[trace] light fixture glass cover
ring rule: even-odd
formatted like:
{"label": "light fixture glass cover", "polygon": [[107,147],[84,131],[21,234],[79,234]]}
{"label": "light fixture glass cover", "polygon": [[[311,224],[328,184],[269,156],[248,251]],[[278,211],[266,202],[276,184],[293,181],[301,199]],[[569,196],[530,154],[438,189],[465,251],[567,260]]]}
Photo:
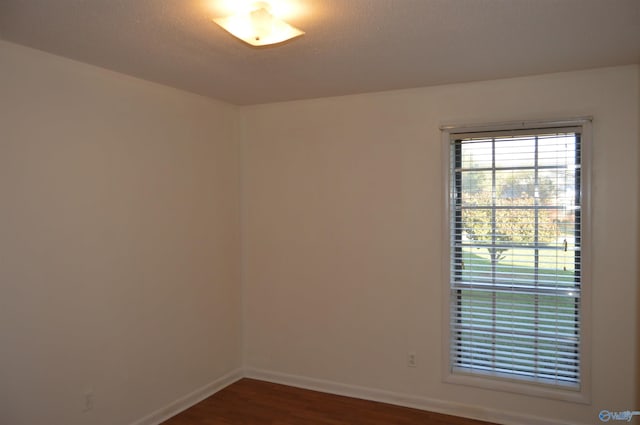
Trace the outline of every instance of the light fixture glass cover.
{"label": "light fixture glass cover", "polygon": [[214,22],[233,35],[251,45],[256,46],[261,46],[279,43],[304,34],[304,32],[296,28],[277,18],[271,14],[269,4],[265,2],[259,2],[254,4],[252,10],[248,13],[229,16],[224,18],[214,19]]}

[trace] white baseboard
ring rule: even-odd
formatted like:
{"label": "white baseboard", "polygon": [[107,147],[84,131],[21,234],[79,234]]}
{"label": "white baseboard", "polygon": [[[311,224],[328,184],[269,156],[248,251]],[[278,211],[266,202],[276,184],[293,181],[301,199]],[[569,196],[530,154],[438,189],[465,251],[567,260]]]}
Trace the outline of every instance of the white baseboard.
{"label": "white baseboard", "polygon": [[508,425],[578,425],[578,424],[534,416],[520,414],[470,405],[371,388],[352,385],[331,381],[252,368],[245,368],[232,371],[199,389],[182,397],[129,425],[157,425],[196,404],[244,377],[333,394],[380,402],[422,410]]}
{"label": "white baseboard", "polygon": [[242,369],[237,369],[230,372],[210,383],[174,401],[168,405],[157,410],[131,424],[132,425],[157,425],[196,404],[244,377]]}
{"label": "white baseboard", "polygon": [[251,368],[244,369],[244,377],[334,394],[396,405],[445,414],[508,425],[577,425],[570,423],[544,418],[485,408],[478,406],[461,404],[448,401],[427,398],[346,384],[330,381]]}

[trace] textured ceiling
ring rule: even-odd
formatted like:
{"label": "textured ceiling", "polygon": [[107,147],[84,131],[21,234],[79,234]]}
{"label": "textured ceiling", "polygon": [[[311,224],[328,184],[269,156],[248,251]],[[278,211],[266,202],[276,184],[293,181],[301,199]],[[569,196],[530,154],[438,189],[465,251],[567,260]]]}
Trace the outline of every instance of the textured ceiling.
{"label": "textured ceiling", "polygon": [[291,0],[287,21],[307,32],[303,37],[276,47],[252,48],[235,39],[212,22],[211,18],[225,16],[235,0],[0,0],[0,38],[124,73],[236,104],[252,104],[481,80],[636,63],[640,63],[640,0]]}

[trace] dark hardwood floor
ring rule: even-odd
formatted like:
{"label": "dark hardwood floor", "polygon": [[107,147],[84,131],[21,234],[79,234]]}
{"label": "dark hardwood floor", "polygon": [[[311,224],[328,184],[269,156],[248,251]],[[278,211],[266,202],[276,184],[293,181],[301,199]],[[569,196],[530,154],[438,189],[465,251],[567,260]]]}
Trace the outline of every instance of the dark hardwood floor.
{"label": "dark hardwood floor", "polygon": [[380,403],[307,390],[245,378],[237,382],[163,423],[165,425],[258,425],[262,424],[283,425],[402,425],[485,425],[489,423]]}

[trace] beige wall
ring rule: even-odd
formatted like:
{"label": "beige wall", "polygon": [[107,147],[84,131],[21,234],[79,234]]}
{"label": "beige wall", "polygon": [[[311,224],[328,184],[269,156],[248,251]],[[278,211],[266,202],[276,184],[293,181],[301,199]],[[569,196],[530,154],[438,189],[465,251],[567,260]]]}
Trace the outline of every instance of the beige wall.
{"label": "beige wall", "polygon": [[[0,41],[0,423],[11,425],[129,424],[240,367],[239,206],[239,153],[237,109],[216,102]],[[93,390],[95,409],[83,414],[84,391]]]}
{"label": "beige wall", "polygon": [[[244,110],[243,187],[245,354],[248,368],[293,380],[320,379],[330,386],[336,383],[382,390],[462,406],[481,406],[472,414],[482,417],[488,409],[575,423],[596,423],[599,410],[634,409],[636,369],[638,252],[638,66],[588,71],[249,107]],[[439,125],[446,123],[474,123],[593,116],[593,263],[592,348],[593,404],[584,405],[441,383],[442,294],[444,277],[441,272],[443,193],[443,168]],[[407,368],[406,359],[408,351],[417,351],[418,368]]]}
{"label": "beige wall", "polygon": [[[640,69],[636,66],[240,108],[234,107],[0,41],[0,422],[15,425],[130,424],[242,366],[303,382],[308,378],[405,395],[458,407],[458,413],[490,417],[489,409],[576,423],[595,423],[599,409],[637,409],[640,332],[638,277],[638,229],[640,142]],[[442,168],[439,124],[573,117],[594,115],[593,218],[593,404],[580,405],[441,383],[442,292],[444,278],[441,273]],[[95,409],[83,414],[84,392],[93,390]],[[406,368],[406,354],[416,350],[418,368]]]}

